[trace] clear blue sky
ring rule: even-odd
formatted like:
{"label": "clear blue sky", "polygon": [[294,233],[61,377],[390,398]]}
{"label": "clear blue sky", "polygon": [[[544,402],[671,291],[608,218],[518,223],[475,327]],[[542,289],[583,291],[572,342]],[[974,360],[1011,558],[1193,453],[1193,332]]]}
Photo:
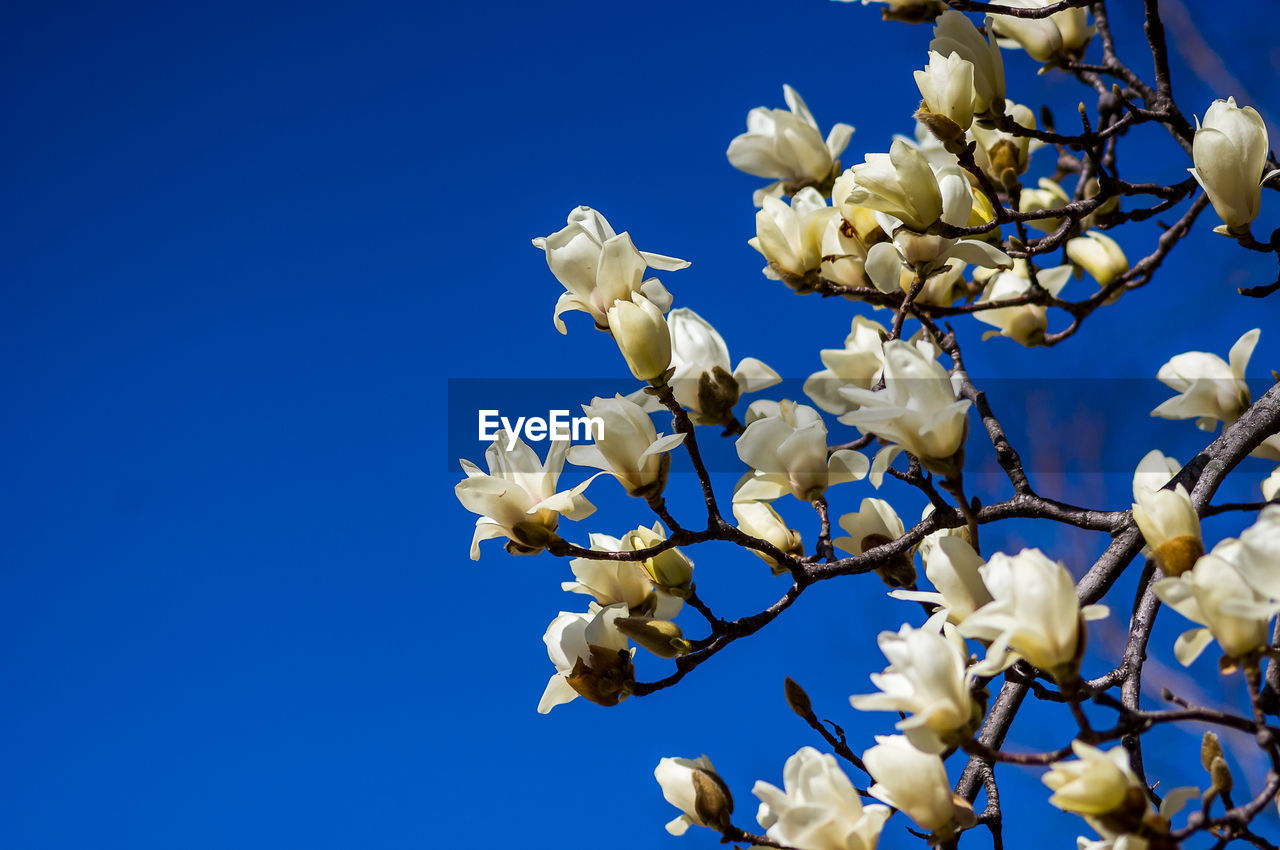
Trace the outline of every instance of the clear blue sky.
{"label": "clear blue sky", "polygon": [[[611,343],[573,313],[568,339],[554,332],[550,312],[560,289],[528,239],[558,229],[574,204],[595,205],[643,248],[693,260],[691,269],[663,276],[680,304],[720,326],[735,357],[754,355],[799,380],[819,368],[815,350],[842,344],[851,305],[796,298],[759,275],[749,194],[760,182],[731,169],[723,151],[754,105],[780,106],[783,82],[800,89],[824,127],[840,119],[858,127],[846,163],[908,131],[928,31],[882,24],[858,5],[803,2],[597,4],[9,3],[0,12],[0,106],[5,114],[0,309],[0,471],[9,494],[0,527],[0,846],[7,848],[331,848],[680,846],[660,826],[672,816],[650,774],[660,756],[710,754],[738,795],[742,823],[751,823],[753,780],[779,782],[784,757],[814,738],[782,705],[781,676],[791,673],[865,746],[892,718],[856,718],[845,702],[883,662],[867,635],[915,616],[869,580],[835,582],[671,691],[606,711],[579,701],[541,718],[533,710],[550,669],[540,638],[548,621],[581,602],[559,592],[568,566],[549,557],[508,559],[494,542],[477,565],[466,558],[472,519],[452,498],[458,467],[444,446],[446,411],[447,379],[573,376],[594,379],[602,396],[633,385]],[[1274,298],[1241,314],[1233,285],[1266,282],[1259,267],[1242,270],[1206,223],[1159,285],[1128,297],[1058,352],[1024,352],[1004,339],[970,347],[974,374],[1013,370],[1022,377],[1150,377],[1168,356],[1194,347],[1223,353],[1243,330],[1262,325],[1255,388],[1280,361],[1280,311]],[[733,615],[761,608],[781,591],[754,557],[714,548],[695,552],[704,593]],[[1195,12],[1272,120],[1280,107],[1268,85],[1280,69],[1272,35]],[[1011,56],[1011,90],[1019,100],[1053,102],[1064,127],[1080,95]],[[640,518],[609,480],[592,488],[601,514],[581,528],[619,533]],[[1150,447],[1126,427],[1095,435],[1123,472]],[[1153,140],[1142,179],[1182,179],[1172,146]],[[1051,814],[1033,778],[1034,828],[1048,835],[1077,825]],[[1122,507],[1127,474],[1110,491],[1093,479],[1058,480]],[[1212,96],[1180,63],[1176,83],[1198,112]],[[1159,431],[1171,453],[1201,440],[1187,424]],[[1184,735],[1168,762],[1195,767],[1195,739]],[[675,475],[670,502],[690,515],[689,480]],[[1082,570],[1096,540],[1057,553]],[[1127,42],[1135,21],[1117,12]],[[867,493],[852,487],[842,513]]]}

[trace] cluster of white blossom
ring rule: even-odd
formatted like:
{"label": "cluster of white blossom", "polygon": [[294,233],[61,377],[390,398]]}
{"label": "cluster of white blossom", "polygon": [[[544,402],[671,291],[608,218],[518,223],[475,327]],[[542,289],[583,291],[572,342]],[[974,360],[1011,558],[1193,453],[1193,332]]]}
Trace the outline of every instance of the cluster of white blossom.
{"label": "cluster of white blossom", "polygon": [[[1023,187],[1037,149],[1057,133],[1038,130],[1033,111],[1008,99],[1004,50],[1019,50],[1046,70],[1078,64],[1098,30],[1081,3],[1049,11],[1050,0],[1007,0],[995,5],[1045,14],[988,14],[981,24],[939,0],[881,0],[885,19],[933,24],[925,65],[914,73],[921,97],[916,134],[842,167],[854,128],[838,123],[825,135],[800,94],[784,86],[785,109],[754,108],[726,154],[735,168],[773,182],[755,191],[755,236],[748,241],[766,260],[764,274],[803,294],[819,291],[894,312],[888,325],[857,314],[842,348],[827,348],[802,389],[816,407],[789,398],[753,400],[737,418],[741,396],[777,386],[780,375],[753,356],[733,362],[721,333],[646,273],[684,269],[686,261],[641,251],[589,206],[573,210],[564,229],[534,241],[565,291],[554,308],[553,323],[564,334],[563,312],[581,310],[612,337],[641,390],[582,404],[604,429],[589,446],[554,442],[544,462],[524,442],[501,433],[487,451],[488,473],[464,459],[457,497],[477,518],[471,558],[486,538],[505,538],[508,553],[572,556],[565,591],[590,597],[586,612],[560,612],[543,636],[554,670],[537,709],[542,713],[579,696],[608,707],[636,692],[634,656],[638,647],[664,660],[696,655],[711,641],[689,640],[675,621],[686,601],[698,606],[688,545],[711,539],[736,541],[801,590],[818,579],[817,567],[878,574],[892,598],[922,604],[929,617],[877,636],[888,666],[870,678],[876,692],[851,696],[854,710],[898,713],[897,734],[880,736],[858,756],[840,753],[871,780],[860,792],[832,756],[804,746],[785,762],[782,787],[756,782],[757,822],[772,845],[809,850],[873,850],[889,816],[899,811],[938,844],[979,823],[969,796],[956,792],[946,761],[957,752],[983,757],[990,682],[1001,676],[1043,680],[1076,709],[1092,687],[1081,677],[1088,621],[1108,616],[1106,605],[1083,604],[1068,566],[1036,548],[979,554],[979,508],[962,495],[973,399],[954,336],[930,317],[966,315],[1025,347],[1050,344],[1049,313],[1072,278],[1088,273],[1100,287],[1092,301],[1112,303],[1137,271],[1109,234],[1121,205],[1097,173],[1069,188],[1060,169]],[[1197,473],[1152,450],[1134,474],[1132,508],[1082,525],[1114,533],[1135,526],[1155,572],[1150,592],[1198,627],[1178,637],[1171,651],[1186,666],[1216,640],[1225,669],[1255,673],[1272,648],[1272,619],[1280,610],[1280,505],[1267,505],[1244,531],[1207,549],[1200,521],[1210,497],[1197,490]],[[1135,849],[1176,846],[1171,820],[1198,789],[1174,789],[1159,806],[1125,745],[1108,748],[1082,721],[1080,737],[1040,764],[1051,805],[1081,816],[1102,838],[1080,846]],[[1193,133],[1191,172],[1231,237],[1247,241],[1267,181],[1268,137],[1258,113],[1229,99],[1214,101]],[[1240,336],[1226,360],[1205,352],[1178,353],[1160,368],[1156,378],[1178,393],[1151,412],[1154,417],[1194,420],[1202,430],[1231,429],[1254,403],[1244,374],[1261,330]],[[746,468],[731,494],[734,529],[720,518],[705,470],[698,469],[709,510],[707,532],[690,532],[673,521],[663,501],[673,450],[683,447],[697,466],[696,425],[724,430]],[[732,822],[733,794],[706,757],[662,759],[654,773],[667,800],[681,812],[667,831],[707,826],[729,840],[752,840]],[[592,532],[586,549],[561,538],[559,520],[588,518],[587,486],[606,473],[663,519],[614,537]],[[920,487],[931,501],[912,530],[878,492],[889,474]],[[823,530],[813,556],[773,504],[789,496],[817,510]],[[1028,249],[1026,226],[1057,240],[1063,261],[1044,267]],[[861,440],[832,446],[824,414],[861,432]],[[569,489],[558,489],[565,461],[596,472]],[[1250,445],[1253,456],[1280,461],[1280,433]],[[1261,485],[1265,500],[1280,496],[1279,468]],[[673,433],[664,436],[651,417],[670,413]],[[859,506],[828,519],[828,501]],[[797,712],[807,713],[807,699],[797,688]],[[1039,497],[1013,480],[1024,500]]]}

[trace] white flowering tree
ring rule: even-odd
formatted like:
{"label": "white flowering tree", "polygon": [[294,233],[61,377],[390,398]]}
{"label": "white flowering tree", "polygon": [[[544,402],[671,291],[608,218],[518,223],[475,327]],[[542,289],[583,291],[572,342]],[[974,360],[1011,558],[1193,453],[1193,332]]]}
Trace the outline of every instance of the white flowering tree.
{"label": "white flowering tree", "polygon": [[[805,690],[788,678],[784,697],[824,750],[802,745],[782,768],[783,788],[757,781],[752,824],[708,758],[664,757],[654,771],[661,793],[678,811],[666,830],[680,835],[693,826],[724,842],[802,850],[872,850],[889,818],[901,818],[925,844],[956,847],[978,830],[1003,847],[1000,783],[1007,765],[1041,770],[1048,804],[1083,818],[1081,847],[1168,848],[1184,844],[1275,846],[1254,828],[1280,792],[1280,506],[1280,469],[1261,483],[1262,501],[1217,504],[1214,493],[1248,455],[1280,462],[1280,385],[1254,396],[1244,374],[1261,330],[1221,343],[1227,357],[1197,351],[1175,355],[1155,375],[1171,391],[1152,416],[1191,421],[1210,436],[1185,464],[1152,449],[1134,472],[1132,510],[1097,510],[1042,496],[983,389],[966,370],[960,340],[976,328],[1024,347],[1067,347],[1090,316],[1154,280],[1172,251],[1195,227],[1210,227],[1239,246],[1241,263],[1280,260],[1280,229],[1259,236],[1253,226],[1280,178],[1261,117],[1228,96],[1190,114],[1175,100],[1158,1],[1143,0],[1150,77],[1117,55],[1103,0],[890,0],[879,7],[883,19],[922,25],[916,134],[888,141],[849,168],[840,161],[854,130],[845,123],[823,130],[798,93],[785,87],[786,109],[755,108],[727,151],[732,166],[769,182],[755,191],[755,239],[767,276],[794,291],[847,301],[853,324],[843,349],[826,349],[801,398],[744,397],[778,386],[781,376],[755,357],[732,358],[721,334],[652,275],[682,270],[687,261],[640,250],[598,211],[579,206],[562,229],[535,241],[564,290],[554,308],[554,325],[566,334],[565,313],[579,311],[613,338],[640,391],[591,399],[582,409],[601,426],[590,443],[553,442],[545,460],[514,434],[498,432],[482,469],[467,460],[455,494],[477,518],[471,558],[501,539],[508,554],[568,558],[565,590],[584,603],[554,618],[544,636],[553,670],[537,709],[544,713],[579,697],[604,707],[673,687],[737,640],[766,628],[803,594],[850,576],[919,608],[916,620],[867,639],[888,661],[872,692],[850,696],[856,711],[898,713],[897,734],[865,738],[823,721]],[[711,541],[731,544],[763,562],[787,587],[772,604],[737,620],[718,617],[695,582],[691,550]],[[1189,723],[1251,735],[1262,781],[1240,788],[1213,730],[1202,735],[1202,773],[1153,777],[1144,764],[1144,738],[1159,727]],[[1195,704],[1170,692],[1154,705],[1140,689],[1147,657],[1170,656],[1186,666],[1212,648],[1249,710]],[[984,550],[983,527],[1031,520],[1063,524],[1110,541],[1079,581],[1052,552]],[[1005,51],[1023,51],[1046,72],[1079,81],[1092,95],[1068,123],[1013,100],[1034,98],[1034,79],[1006,80]],[[1141,157],[1122,178],[1117,154],[1144,125],[1166,134],[1185,152],[1189,176],[1175,183],[1144,182]],[[635,500],[636,519],[627,529],[592,530],[586,491],[610,478]],[[1005,738],[1018,711],[1037,702],[1060,718],[1057,748],[1032,752]],[[1100,676],[1084,677],[1081,665],[1091,620],[1127,618],[1127,635]],[[974,428],[1004,475],[1004,497],[982,504],[965,489]],[[699,515],[676,517],[664,499],[673,452],[686,453],[702,496]],[[716,487],[699,445],[733,439],[743,475],[731,492]],[[918,492],[929,505],[918,522],[906,522],[880,488],[890,478]],[[1246,513],[1249,525],[1237,538],[1205,540],[1200,518],[1228,511]],[[781,499],[811,506],[818,534],[807,540],[774,506]],[[1149,641],[1158,612],[1194,625],[1167,647]],[[1126,226],[1161,216],[1170,221],[1151,245],[1127,238]],[[657,680],[637,680],[636,652],[667,660],[671,670]],[[828,419],[855,427],[861,437],[839,445],[828,438]],[[1097,284],[1091,295],[1066,298],[1064,284],[1087,273]],[[1265,304],[1279,281],[1239,292],[1242,305]],[[559,483],[566,463],[591,472],[572,487]]]}

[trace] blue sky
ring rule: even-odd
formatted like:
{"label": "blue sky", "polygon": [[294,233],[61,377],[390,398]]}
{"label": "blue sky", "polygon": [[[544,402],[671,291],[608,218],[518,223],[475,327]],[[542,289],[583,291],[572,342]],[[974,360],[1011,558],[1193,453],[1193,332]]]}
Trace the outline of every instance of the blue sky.
{"label": "blue sky", "polygon": [[[611,342],[575,314],[564,338],[550,324],[559,287],[528,239],[557,230],[574,204],[594,205],[645,248],[693,260],[691,269],[662,276],[677,299],[719,326],[736,358],[753,354],[796,380],[818,369],[817,348],[840,346],[853,313],[849,304],[797,298],[759,275],[749,195],[759,182],[728,167],[723,151],[754,105],[780,106],[784,81],[801,91],[824,127],[839,119],[857,126],[846,163],[908,131],[927,30],[882,24],[860,6],[807,0],[788,4],[655,2],[636,7],[362,3],[9,4],[0,13],[0,103],[5,115],[0,379],[10,412],[0,422],[7,500],[1,573],[0,844],[11,848],[474,847],[679,847],[660,827],[671,815],[650,774],[660,756],[709,754],[723,771],[749,824],[752,780],[780,781],[783,759],[813,737],[782,705],[781,676],[792,675],[865,746],[891,719],[855,717],[845,701],[881,663],[868,634],[914,616],[869,581],[834,582],[670,691],[606,711],[579,701],[541,718],[533,710],[550,670],[540,636],[558,610],[580,606],[558,589],[568,566],[549,557],[511,559],[490,543],[479,564],[466,559],[472,520],[451,495],[458,473],[446,437],[449,378],[580,378],[604,395],[633,386]],[[1060,350],[1026,352],[1005,340],[970,344],[971,372],[1033,378],[1149,377],[1172,354],[1196,348],[1222,353],[1248,327],[1265,329],[1254,360],[1255,389],[1280,362],[1279,302],[1240,304],[1233,286],[1267,282],[1263,265],[1248,266],[1203,224],[1159,285],[1129,296]],[[729,614],[749,613],[782,592],[754,557],[711,546],[694,552],[704,593]],[[1265,84],[1280,68],[1269,34],[1197,13],[1197,21],[1273,122],[1280,106]],[[1142,410],[1090,439],[1121,473],[1149,448]],[[1081,95],[1010,55],[1019,100],[1052,102],[1064,126]],[[592,486],[601,514],[575,531],[621,532],[642,519],[609,480]],[[1123,506],[1127,477],[1059,476],[1044,485]],[[1143,153],[1143,179],[1180,179],[1185,163],[1155,137]],[[1201,112],[1213,95],[1180,62],[1176,82],[1189,108]],[[1033,777],[1034,827],[1049,836],[1076,825],[1051,813]],[[1203,439],[1186,423],[1150,432],[1187,453]],[[668,499],[686,517],[696,508],[690,480],[675,474]],[[1059,555],[1081,570],[1098,540],[1063,541]],[[1194,770],[1194,737],[1169,750],[1173,768]],[[1245,497],[1267,468],[1256,464],[1233,495]],[[1225,687],[1208,666],[1195,674],[1211,694]],[[1127,43],[1136,22],[1116,13]],[[843,513],[868,493],[851,487]],[[1062,437],[1059,456],[1085,451]]]}

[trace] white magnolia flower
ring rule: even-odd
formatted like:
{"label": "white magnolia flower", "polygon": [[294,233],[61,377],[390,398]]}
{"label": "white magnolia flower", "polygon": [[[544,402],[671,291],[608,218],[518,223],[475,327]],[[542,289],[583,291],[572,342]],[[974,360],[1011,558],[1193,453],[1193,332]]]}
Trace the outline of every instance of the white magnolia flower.
{"label": "white magnolia flower", "polygon": [[1003,101],[1005,92],[1005,76],[1002,56],[993,36],[984,37],[967,17],[958,11],[946,10],[938,17],[934,30],[934,37],[929,46],[929,50],[947,56],[954,52],[974,66],[974,113],[980,115],[999,105]]}
{"label": "white magnolia flower", "polygon": [[696,759],[673,757],[661,759],[654,773],[666,800],[683,813],[665,826],[671,835],[683,835],[691,825],[722,828],[728,825],[733,808],[732,797],[726,785],[716,772],[710,760],[704,755]]}
{"label": "white magnolia flower", "polygon": [[788,85],[784,85],[784,96],[790,111],[760,107],[750,111],[747,118],[748,131],[730,142],[727,155],[733,167],[755,176],[773,179],[777,182],[756,192],[754,198],[756,206],[761,206],[764,198],[784,193],[793,194],[800,188],[829,180],[838,169],[837,160],[851,139],[854,127],[841,123],[834,124],[824,142],[814,118],[801,96]]}
{"label": "white magnolia flower", "polygon": [[[849,536],[836,538],[832,542],[834,546],[855,556],[874,548],[894,541],[905,533],[902,521],[889,503],[881,499],[863,498],[858,513],[849,513],[840,517],[838,525]],[[912,551],[908,550],[899,554],[889,562],[875,570],[890,587],[910,586],[916,580]]]}
{"label": "white magnolia flower", "polygon": [[[770,543],[783,552],[799,557],[803,556],[804,550],[802,539],[799,533],[789,527],[772,506],[765,502],[755,501],[735,501],[732,505],[733,514],[740,530],[747,534]],[[776,576],[787,571],[776,559],[765,553],[752,549],[751,551],[767,563]]]}
{"label": "white magnolia flower", "polygon": [[939,221],[956,226],[967,225],[973,209],[973,196],[966,176],[958,166],[942,166],[936,172],[922,153],[904,140],[896,139],[887,154],[873,153],[865,155],[864,163],[852,167],[854,185],[847,198],[836,198],[838,203],[851,203],[885,213],[901,221],[904,227],[922,234]]}
{"label": "white magnolia flower", "polygon": [[992,601],[992,596],[983,581],[981,569],[985,563],[964,538],[956,535],[950,529],[927,536],[920,547],[927,577],[937,592],[897,590],[890,594],[896,598],[923,602],[937,606],[939,611],[944,611],[951,623],[960,624],[977,610]]}
{"label": "white magnolia flower", "polygon": [[1238,108],[1233,98],[1215,100],[1206,113],[1202,124],[1198,121],[1193,143],[1193,167],[1189,171],[1205,191],[1216,212],[1229,230],[1244,230],[1258,216],[1261,202],[1261,184],[1280,172],[1274,171],[1264,176],[1269,146],[1266,126],[1257,111],[1251,107]]}
{"label": "white magnolia flower", "polygon": [[1269,501],[1275,501],[1280,495],[1280,467],[1278,467],[1261,483],[1261,488],[1264,498]]}
{"label": "white magnolia flower", "polygon": [[[1029,163],[1029,156],[1042,146],[1041,142],[1024,135],[1016,136],[999,129],[975,123],[970,132],[976,142],[974,156],[977,165],[999,183],[1005,184],[1025,172]],[[1029,129],[1036,129],[1035,115],[1025,106],[1006,101],[1004,114],[1016,124]]]}
{"label": "white magnolia flower", "polygon": [[751,792],[762,801],[756,817],[767,836],[782,845],[809,850],[875,850],[881,829],[891,812],[883,805],[863,805],[859,794],[832,755],[822,753],[811,747],[803,747],[787,760],[784,767],[784,790],[763,781],[756,782]]}
{"label": "white magnolia flower", "polygon": [[758,359],[749,357],[741,359],[736,368],[732,367],[728,350],[724,340],[712,325],[690,309],[681,308],[671,311],[668,318],[672,349],[671,363],[675,371],[669,383],[678,402],[690,410],[693,420],[700,424],[728,424],[732,419],[732,410],[742,393],[755,392],[777,384],[782,380],[776,372]]}
{"label": "white magnolia flower", "polygon": [[825,369],[810,376],[804,384],[804,391],[822,411],[839,415],[853,409],[854,404],[838,392],[843,386],[853,386],[869,390],[881,379],[884,363],[883,344],[888,335],[887,329],[877,322],[858,315],[852,321],[851,331],[846,338],[843,349],[824,349],[818,352]]}
{"label": "white magnolia flower", "polygon": [[642,280],[646,267],[666,271],[678,270],[689,266],[688,261],[636,250],[628,233],[616,234],[603,215],[589,207],[580,206],[570,213],[566,227],[548,236],[533,239],[534,246],[544,250],[551,271],[567,290],[557,302],[554,317],[555,326],[563,335],[567,331],[560,317],[564,311],[579,310],[590,314],[598,328],[607,329],[606,313],[617,300],[630,300],[635,293],[642,293],[663,310],[670,308],[671,297],[657,279]]}
{"label": "white magnolia flower", "polygon": [[[922,118],[941,138],[960,138],[972,123],[975,97],[974,84],[974,65],[954,51],[946,55],[930,50],[929,61],[924,70],[914,72],[914,76],[928,114]],[[937,122],[936,118],[945,118],[947,123]]]}
{"label": "white magnolia flower", "polygon": [[827,429],[819,413],[811,407],[786,400],[780,402],[761,400],[752,403],[747,410],[745,431],[738,439],[736,445],[738,455],[754,472],[745,477],[734,494],[734,501],[772,501],[789,492],[803,501],[809,501],[821,495],[829,485],[862,479],[870,468],[866,457],[855,451],[841,450],[827,455]]}
{"label": "white magnolia flower", "polygon": [[614,622],[619,618],[629,616],[625,602],[601,607],[593,601],[587,613],[561,612],[549,626],[544,636],[548,654],[556,669],[545,689],[538,706],[538,713],[545,714],[555,707],[581,696],[599,705],[612,706],[628,696],[634,672],[632,662],[633,650],[628,649],[627,639],[618,630]]}
{"label": "white magnolia flower", "polygon": [[1234,565],[1248,584],[1260,593],[1273,600],[1280,600],[1280,506],[1270,505],[1262,510],[1255,522],[1240,535],[1239,541],[1240,545]]}
{"label": "white magnolia flower", "polygon": [[928,753],[941,753],[960,736],[970,734],[982,714],[970,691],[972,679],[967,670],[968,650],[954,626],[947,624],[945,615],[933,615],[923,628],[914,629],[904,624],[898,632],[881,632],[876,641],[890,664],[881,674],[871,674],[871,680],[881,693],[850,697],[852,707],[864,711],[893,711],[910,715],[895,725],[916,748]]}
{"label": "white magnolia flower", "polygon": [[1255,328],[1242,335],[1231,348],[1228,363],[1212,353],[1194,351],[1176,355],[1158,369],[1157,379],[1181,394],[1162,403],[1152,411],[1151,416],[1169,419],[1195,418],[1197,427],[1206,431],[1214,431],[1218,420],[1228,423],[1234,422],[1249,405],[1252,398],[1244,374],[1261,331]]}
{"label": "white magnolia flower", "polygon": [[[878,243],[869,249],[864,264],[865,275],[876,288],[885,293],[894,293],[908,289],[917,276],[931,281],[935,276],[952,275],[956,263],[968,263],[988,269],[1009,269],[1015,262],[1000,249],[979,239],[960,239],[915,232],[893,216],[877,212],[877,219],[892,237],[891,241]],[[951,276],[941,290],[935,284],[929,294],[930,304],[952,299],[952,287],[956,282],[955,276]]]}
{"label": "white magnolia flower", "polygon": [[[561,583],[562,590],[589,595],[600,605],[606,607],[620,603],[626,604],[629,615],[651,616],[667,620],[674,618],[684,605],[681,599],[668,593],[653,582],[642,562],[575,558],[570,561],[570,567],[576,581]],[[620,539],[592,532],[589,537],[592,550],[606,552],[634,551],[632,534]]]}
{"label": "white magnolia flower", "polygon": [[765,198],[755,217],[757,235],[747,242],[767,259],[768,265],[763,271],[767,278],[782,280],[794,288],[804,289],[804,277],[819,269],[822,262],[822,239],[828,224],[838,215],[813,188],[803,188],[792,197],[790,205],[777,198]]}
{"label": "white magnolia flower", "polygon": [[1129,263],[1118,243],[1099,231],[1090,230],[1084,236],[1071,239],[1066,243],[1066,254],[1073,264],[1089,272],[1101,287],[1105,287],[1130,268]]}
{"label": "white magnolia flower", "polygon": [[1160,450],[1152,450],[1143,457],[1136,468],[1132,483],[1134,501],[1139,500],[1141,494],[1154,492],[1163,489],[1168,482],[1181,471],[1183,465],[1176,460],[1163,454]]}
{"label": "white magnolia flower", "polygon": [[[1048,62],[1056,58],[1079,56],[1094,34],[1096,27],[1088,24],[1087,11],[1083,8],[1069,8],[1044,18],[1032,19],[994,13],[989,19],[997,35],[1001,37],[1001,47],[1021,46],[1035,61]],[[1027,9],[1044,8],[1057,0],[998,0],[997,5]]]}
{"label": "white magnolia flower", "polygon": [[[688,595],[691,585],[694,565],[690,558],[677,548],[671,547],[640,562],[654,584],[658,589],[671,595],[683,598]],[[628,534],[627,543],[629,549],[635,551],[652,548],[666,540],[666,535],[660,523],[655,522],[651,529],[641,526]]]}
{"label": "white magnolia flower", "polygon": [[657,432],[649,415],[638,405],[620,396],[611,399],[595,397],[589,405],[581,405],[586,417],[597,418],[602,422],[601,435],[590,445],[571,446],[567,459],[572,463],[605,471],[617,478],[631,496],[646,498],[660,496],[666,482],[671,460],[667,453],[682,443],[685,435],[680,433],[665,436]]}
{"label": "white magnolia flower", "polygon": [[1077,740],[1070,745],[1078,759],[1055,762],[1042,780],[1054,793],[1048,802],[1065,811],[1084,816],[1096,817],[1106,815],[1132,817],[1136,828],[1143,814],[1150,809],[1142,782],[1132,769],[1128,752],[1124,747],[1117,746],[1106,752]]}
{"label": "white magnolia flower", "polygon": [[927,468],[945,475],[957,471],[967,431],[968,400],[959,400],[946,369],[908,342],[893,340],[883,344],[885,388],[875,391],[852,387],[843,388],[840,392],[859,407],[840,417],[838,421],[856,426],[863,432],[896,444],[919,458]]}
{"label": "white magnolia flower", "polygon": [[[999,329],[983,333],[984,340],[994,336],[1005,336],[1026,347],[1042,344],[1047,330],[1047,307],[1039,304],[1021,304],[1014,306],[985,309],[974,314],[977,320]],[[983,295],[978,304],[997,304],[1028,296],[1033,290],[1026,262],[1018,259],[1011,270],[992,274],[987,280]],[[1037,281],[1042,288],[1055,297],[1059,294],[1073,273],[1070,265],[1037,271]]]}
{"label": "white magnolia flower", "polygon": [[569,445],[568,441],[552,441],[545,465],[525,442],[517,437],[513,444],[507,431],[499,431],[486,453],[488,474],[467,459],[461,459],[460,464],[467,477],[456,485],[454,493],[465,508],[478,516],[470,552],[471,560],[479,560],[479,541],[504,536],[510,541],[506,549],[513,554],[536,554],[555,539],[560,514],[577,521],[588,516],[596,510],[583,494],[595,475],[570,490],[557,492],[556,487]]}
{"label": "white magnolia flower", "polygon": [[1083,621],[1104,617],[1108,610],[1103,606],[1093,605],[1080,609],[1071,575],[1061,563],[1050,560],[1039,549],[1024,549],[1015,556],[997,552],[980,570],[983,581],[994,600],[964,619],[959,628],[964,636],[989,642],[986,658],[972,669],[979,675],[991,675],[1008,667],[1020,657],[1061,680],[1075,675],[1084,647]]}
{"label": "white magnolia flower", "polygon": [[[1072,198],[1058,183],[1048,178],[1042,177],[1038,179],[1037,188],[1024,187],[1019,196],[1019,212],[1034,212],[1059,209],[1071,202]],[[1060,227],[1064,219],[1055,217],[1028,221],[1028,226],[1046,233],[1051,233]]]}
{"label": "white magnolia flower", "polygon": [[[869,790],[874,797],[903,812],[925,831],[949,835],[955,827],[959,812],[942,759],[938,755],[919,751],[904,736],[876,736],[877,744],[863,753],[863,760],[875,782]],[[972,817],[971,809],[967,814]]]}
{"label": "white magnolia flower", "polygon": [[606,316],[610,331],[632,374],[639,380],[654,381],[669,368],[671,357],[671,343],[669,330],[661,307],[638,293],[633,295],[631,301],[617,301],[608,310]]}
{"label": "white magnolia flower", "polygon": [[1278,606],[1247,584],[1237,565],[1247,556],[1238,540],[1227,538],[1198,560],[1192,569],[1178,577],[1162,579],[1154,585],[1155,595],[1185,617],[1206,627],[1185,632],[1174,642],[1175,657],[1185,666],[1189,666],[1215,638],[1229,658],[1241,658],[1265,647],[1269,638],[1268,622]]}
{"label": "white magnolia flower", "polygon": [[1166,575],[1177,576],[1189,570],[1204,552],[1199,516],[1185,487],[1179,483],[1174,490],[1163,489],[1138,493],[1132,507],[1133,517],[1151,550],[1154,558]]}

